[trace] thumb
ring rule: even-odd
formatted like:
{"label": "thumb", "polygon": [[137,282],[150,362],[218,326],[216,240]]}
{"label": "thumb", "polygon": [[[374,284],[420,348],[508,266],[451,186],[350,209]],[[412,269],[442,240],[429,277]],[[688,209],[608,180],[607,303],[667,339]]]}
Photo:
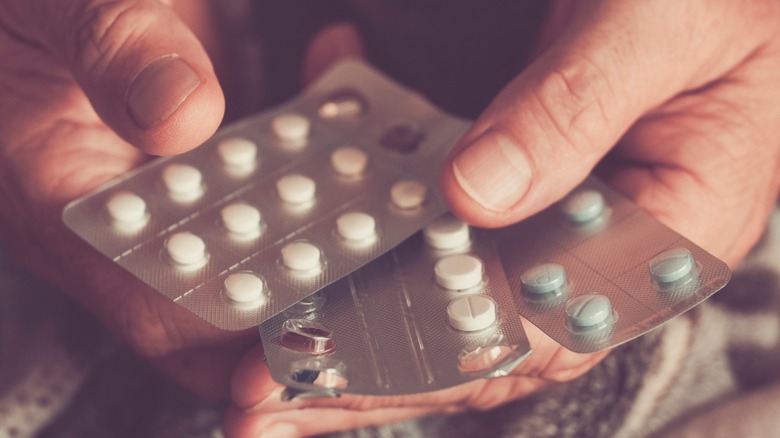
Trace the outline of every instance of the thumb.
{"label": "thumb", "polygon": [[110,127],[131,144],[149,153],[164,155],[180,153],[199,145],[215,131],[221,121],[224,110],[224,98],[208,56],[197,39],[168,6],[154,0],[134,1],[73,0],[65,2],[58,0],[16,2],[26,23],[26,32],[66,65],[89,99],[97,113]]}
{"label": "thumb", "polygon": [[493,227],[508,225],[539,211],[560,198],[583,180],[600,159],[643,112],[663,101],[684,85],[686,71],[658,68],[673,62],[679,54],[656,40],[670,14],[659,11],[636,10],[658,2],[602,2],[572,2],[576,8],[568,30],[539,58],[500,93],[455,147],[443,167],[440,179],[443,194],[454,212],[475,225]]}

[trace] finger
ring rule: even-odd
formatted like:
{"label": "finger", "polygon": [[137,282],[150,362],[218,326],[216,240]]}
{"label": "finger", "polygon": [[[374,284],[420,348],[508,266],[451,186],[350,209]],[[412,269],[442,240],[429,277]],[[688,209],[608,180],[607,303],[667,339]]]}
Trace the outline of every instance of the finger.
{"label": "finger", "polygon": [[231,393],[233,402],[242,409],[248,409],[259,406],[265,400],[276,402],[281,400],[281,386],[273,381],[268,367],[265,363],[262,345],[257,344],[246,353],[236,367],[231,380]]}
{"label": "finger", "polygon": [[307,49],[303,66],[302,81],[304,85],[311,82],[334,63],[340,60],[348,58],[365,58],[365,53],[361,37],[355,27],[348,24],[341,23],[331,25],[318,32],[312,39]]}
{"label": "finger", "polygon": [[[453,211],[471,223],[489,227],[507,225],[545,208],[581,182],[593,167],[642,114],[680,91],[707,81],[724,71],[726,64],[713,64],[710,59],[718,43],[700,47],[685,40],[687,26],[664,1],[633,2],[601,1],[596,2],[578,2],[569,28],[548,51],[506,87],[484,112],[454,149],[441,174],[442,191]],[[731,61],[737,51],[729,48],[723,56]],[[702,9],[702,17],[711,17],[710,11]],[[710,67],[706,74],[700,74],[703,66]],[[667,45],[658,40],[675,39]]]}
{"label": "finger", "polygon": [[328,408],[311,408],[270,414],[248,413],[235,408],[230,409],[226,414],[224,422],[224,433],[228,438],[259,437],[298,437],[318,435],[377,425],[393,423],[420,417],[440,412],[440,407],[393,407],[362,411],[353,411],[348,409]]}
{"label": "finger", "polygon": [[35,42],[63,62],[83,89],[99,116],[128,142],[150,153],[163,155],[179,153],[197,146],[210,136],[220,123],[224,110],[224,99],[211,64],[201,44],[170,8],[157,1],[129,1],[77,0],[66,2],[55,0],[43,0],[32,2],[4,2],[3,8],[15,8],[12,12],[20,21],[15,28],[22,35]]}

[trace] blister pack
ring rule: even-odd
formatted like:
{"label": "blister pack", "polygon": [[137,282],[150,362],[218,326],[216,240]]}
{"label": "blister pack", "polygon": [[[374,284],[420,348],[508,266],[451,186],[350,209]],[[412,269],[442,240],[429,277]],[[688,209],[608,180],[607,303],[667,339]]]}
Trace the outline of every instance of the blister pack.
{"label": "blister pack", "polygon": [[285,385],[287,398],[333,396],[340,393],[375,395],[407,394],[439,390],[477,379],[507,375],[530,354],[530,346],[522,326],[493,242],[485,230],[472,230],[463,222],[446,214],[387,254],[262,324],[260,328],[267,363],[275,380]]}
{"label": "blister pack", "polygon": [[340,63],[292,102],[226,127],[199,148],[183,155],[155,160],[69,204],[62,213],[65,224],[95,248],[153,288],[218,327],[231,331],[252,327],[269,318],[396,246],[446,210],[437,190],[438,165],[468,126],[468,122],[442,113],[419,96],[389,80],[363,63],[351,61]]}
{"label": "blister pack", "polygon": [[722,288],[730,280],[730,271],[727,265],[647,214],[630,201],[592,176],[557,204],[524,221],[506,228],[492,231],[509,284],[516,297],[520,314],[567,349],[578,352],[593,352],[613,347],[641,335],[692,308]]}

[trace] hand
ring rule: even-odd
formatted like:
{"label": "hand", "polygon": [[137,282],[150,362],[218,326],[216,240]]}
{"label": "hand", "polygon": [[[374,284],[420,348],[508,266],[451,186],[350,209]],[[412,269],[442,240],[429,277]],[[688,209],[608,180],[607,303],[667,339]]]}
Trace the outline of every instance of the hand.
{"label": "hand", "polygon": [[[60,287],[93,312],[121,338],[180,383],[201,394],[226,397],[233,366],[254,336],[217,330],[126,273],[63,227],[60,217],[64,204],[148,159],[143,151],[157,155],[177,154],[197,146],[214,133],[223,115],[224,100],[209,58],[196,37],[169,6],[157,1],[41,0],[0,0],[0,123],[0,203],[0,230],[6,248],[32,269]],[[183,3],[191,14],[201,3],[189,1]]]}
{"label": "hand", "polygon": [[[780,121],[780,89],[776,85],[780,62],[780,41],[777,37],[780,5],[763,1],[721,2],[652,0],[644,2],[560,0],[554,4],[548,25],[540,38],[540,56],[501,92],[454,149],[441,174],[442,190],[453,211],[473,224],[489,227],[511,224],[537,212],[561,198],[594,170],[654,216],[733,266],[741,260],[760,235],[780,187],[780,144],[773,129]],[[481,381],[435,393],[404,397],[348,397],[280,403],[278,385],[271,383],[259,349],[249,353],[239,366],[233,380],[234,409],[226,416],[225,428],[229,435],[239,437],[275,433],[286,436],[311,435],[402,420],[438,412],[451,412],[466,408],[487,409],[544,387],[548,381],[567,381],[587,371],[607,354],[579,355],[565,350],[524,320],[535,353],[511,376],[497,380]]]}

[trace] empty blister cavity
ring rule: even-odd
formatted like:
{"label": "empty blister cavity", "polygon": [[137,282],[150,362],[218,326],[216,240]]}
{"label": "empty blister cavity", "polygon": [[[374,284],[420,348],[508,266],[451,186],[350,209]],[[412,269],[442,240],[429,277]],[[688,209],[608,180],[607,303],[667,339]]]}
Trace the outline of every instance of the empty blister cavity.
{"label": "empty blister cavity", "polygon": [[308,398],[332,397],[338,396],[336,390],[342,390],[350,384],[346,374],[346,367],[344,363],[331,357],[325,356],[316,356],[292,362],[290,369],[290,373],[288,377],[288,385],[281,395],[283,401]]}
{"label": "empty blister cavity", "polygon": [[276,184],[277,192],[279,196],[284,202],[297,205],[309,203],[314,200],[316,191],[316,183],[310,178],[306,176],[298,174],[291,174],[283,177],[278,180]]}
{"label": "empty blister cavity", "polygon": [[445,214],[428,225],[423,230],[424,241],[433,248],[444,250],[448,250],[460,247],[466,244],[470,241],[470,234],[468,224],[450,214]]}
{"label": "empty blister cavity", "polygon": [[296,303],[284,312],[289,315],[304,316],[311,315],[322,309],[326,303],[326,299],[324,295],[320,293],[316,293],[309,296]]}
{"label": "empty blister cavity", "polygon": [[613,325],[615,319],[611,303],[608,297],[597,294],[585,294],[573,298],[568,301],[565,306],[565,312],[568,327],[575,332],[586,332],[604,329]]}
{"label": "empty blister cavity", "polygon": [[166,165],[162,172],[161,177],[164,185],[170,195],[177,200],[192,200],[198,198],[202,193],[203,188],[202,175],[200,171],[193,166],[185,164],[174,163]]}
{"label": "empty blister cavity", "polygon": [[302,115],[293,113],[288,113],[279,115],[273,118],[271,122],[271,128],[276,137],[282,140],[292,142],[297,142],[305,140],[308,137],[310,129],[310,123],[309,119]]}
{"label": "empty blister cavity", "polygon": [[264,303],[266,298],[265,283],[259,275],[252,272],[238,272],[228,276],[224,282],[224,289],[226,297],[237,304],[246,305],[258,306]]}
{"label": "empty blister cavity", "polygon": [[145,222],[147,218],[147,209],[145,201],[141,197],[130,191],[120,191],[111,196],[106,203],[106,210],[112,221],[123,224],[137,224]]}
{"label": "empty blister cavity", "polygon": [[656,288],[662,291],[678,290],[684,288],[697,278],[698,274],[698,267],[693,255],[690,251],[684,248],[674,248],[663,252],[655,256],[648,262],[651,278],[653,283]]}
{"label": "empty blister cavity", "polygon": [[605,201],[603,196],[600,192],[590,189],[578,190],[564,198],[559,204],[559,206],[564,215],[565,219],[570,223],[578,225],[583,225],[592,223],[602,217],[605,209]]}
{"label": "empty blister cavity", "polygon": [[564,267],[558,264],[552,263],[545,263],[533,267],[523,272],[521,277],[523,297],[528,300],[534,302],[544,302],[558,299],[566,295],[568,283]]}
{"label": "empty blister cavity", "polygon": [[305,241],[296,241],[286,245],[281,249],[282,261],[285,267],[294,271],[299,271],[303,272],[317,270],[321,267],[322,259],[321,251],[317,246]]}
{"label": "empty blister cavity", "polygon": [[457,254],[444,257],[437,261],[434,268],[436,281],[442,288],[453,290],[463,290],[472,288],[478,285],[482,282],[483,274],[483,264],[481,259],[472,255],[464,254]]}
{"label": "empty blister cavity", "polygon": [[387,128],[380,138],[380,145],[385,149],[404,154],[409,154],[415,152],[426,135],[416,126],[410,123],[400,123]]}
{"label": "empty blister cavity", "polygon": [[242,202],[238,202],[227,205],[220,210],[220,214],[222,225],[230,232],[239,235],[246,235],[255,233],[260,230],[261,220],[261,215],[258,209],[248,204]]}
{"label": "empty blister cavity", "polygon": [[217,152],[224,165],[242,168],[254,166],[257,158],[257,145],[248,139],[236,137],[221,139],[217,146]]}
{"label": "empty blister cavity", "polygon": [[356,91],[352,90],[339,90],[328,97],[320,106],[318,110],[319,116],[325,119],[357,119],[368,111],[368,105],[364,97]]}
{"label": "empty blister cavity", "polygon": [[286,348],[297,351],[316,355],[329,353],[336,349],[336,342],[332,331],[323,325],[319,323],[305,319],[291,319],[284,322],[280,342]]}
{"label": "empty blister cavity", "polygon": [[336,149],[332,152],[330,157],[331,165],[335,172],[343,176],[352,177],[359,177],[364,173],[368,163],[368,154],[363,150],[359,148],[350,146],[343,146]]}
{"label": "empty blister cavity", "polygon": [[458,368],[462,373],[483,375],[493,373],[499,370],[502,366],[507,364],[508,360],[518,351],[518,347],[514,345],[494,344],[479,346],[475,348],[462,351],[458,357]]}
{"label": "empty blister cavity", "polygon": [[482,330],[491,326],[496,322],[497,316],[495,302],[490,297],[479,294],[473,294],[460,297],[453,299],[449,304],[447,308],[447,313],[449,324],[454,328],[461,331],[471,332]]}
{"label": "empty blister cavity", "polygon": [[170,259],[177,264],[185,266],[193,266],[201,263],[206,259],[207,255],[205,242],[198,236],[190,232],[177,232],[169,237],[165,244],[166,253]]}
{"label": "empty blister cavity", "polygon": [[349,212],[341,215],[336,221],[338,234],[343,238],[350,241],[364,241],[370,239],[376,235],[376,221],[371,215],[361,212]]}
{"label": "empty blister cavity", "polygon": [[396,183],[391,187],[390,194],[393,205],[403,210],[411,210],[419,207],[423,205],[427,197],[427,187],[418,181],[412,180],[403,180]]}

